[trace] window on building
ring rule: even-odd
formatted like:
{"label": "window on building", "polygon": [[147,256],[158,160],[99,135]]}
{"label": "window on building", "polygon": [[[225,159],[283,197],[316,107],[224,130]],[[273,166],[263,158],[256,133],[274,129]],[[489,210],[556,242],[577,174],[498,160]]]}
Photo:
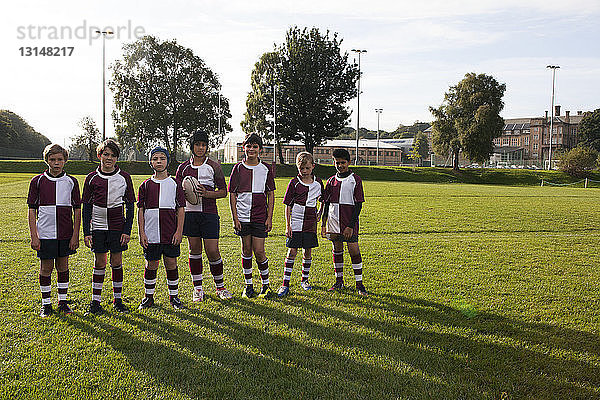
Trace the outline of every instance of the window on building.
{"label": "window on building", "polygon": [[537,141],[538,139],[539,141],[539,135],[538,134],[534,134],[533,139]]}
{"label": "window on building", "polygon": [[539,144],[535,143],[533,145],[533,150],[538,150],[538,145]]}

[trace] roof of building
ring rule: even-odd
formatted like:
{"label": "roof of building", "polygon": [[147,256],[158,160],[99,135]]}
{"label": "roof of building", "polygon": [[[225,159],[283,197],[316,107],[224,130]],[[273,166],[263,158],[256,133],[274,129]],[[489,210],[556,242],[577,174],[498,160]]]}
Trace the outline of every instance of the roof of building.
{"label": "roof of building", "polygon": [[[322,145],[317,147],[333,147],[352,148],[356,148],[356,140],[352,139],[343,140],[339,140],[328,140]],[[377,148],[377,139],[359,139],[359,148]],[[397,149],[404,146],[400,146],[388,143],[382,139],[379,145],[380,149]],[[304,143],[300,141],[290,141],[282,145],[300,146],[304,146]],[[265,143],[265,147],[272,147],[272,144]],[[239,145],[241,145],[243,138],[236,143]],[[400,140],[406,140],[405,138]]]}

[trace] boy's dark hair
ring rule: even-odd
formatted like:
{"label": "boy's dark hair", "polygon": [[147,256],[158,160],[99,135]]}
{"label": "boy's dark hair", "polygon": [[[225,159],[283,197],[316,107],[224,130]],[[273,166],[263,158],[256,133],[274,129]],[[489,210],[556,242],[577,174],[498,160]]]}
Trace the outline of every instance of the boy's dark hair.
{"label": "boy's dark hair", "polygon": [[347,149],[341,148],[337,148],[339,149],[335,149],[332,154],[334,158],[344,159],[349,162],[350,162],[350,154]]}
{"label": "boy's dark hair", "polygon": [[243,147],[244,146],[248,144],[256,144],[259,146],[259,150],[263,148],[263,142],[261,137],[255,133],[252,133],[246,137],[243,143]]}
{"label": "boy's dark hair", "polygon": [[120,149],[116,141],[112,139],[106,139],[106,140],[99,144],[97,147],[96,152],[97,150],[97,155],[99,156],[103,153],[106,148],[110,149],[116,157],[118,160],[120,153]]}
{"label": "boy's dark hair", "polygon": [[69,160],[68,159],[68,151],[58,144],[50,144],[45,147],[45,148],[43,152],[43,159],[47,164],[49,156],[60,153],[63,155],[65,161]]}
{"label": "boy's dark hair", "polygon": [[190,138],[190,150],[193,154],[193,147],[195,143],[200,142],[205,142],[208,148],[209,146],[209,139],[208,134],[206,131],[202,130],[196,130]]}

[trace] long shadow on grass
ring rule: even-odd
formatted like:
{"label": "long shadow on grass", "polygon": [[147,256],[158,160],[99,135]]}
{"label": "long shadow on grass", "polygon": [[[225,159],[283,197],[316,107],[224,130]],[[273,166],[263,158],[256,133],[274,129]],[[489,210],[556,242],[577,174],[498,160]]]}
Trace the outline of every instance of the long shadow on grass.
{"label": "long shadow on grass", "polygon": [[[328,342],[331,337],[340,334],[339,330],[319,326],[320,334],[315,334],[314,330],[308,329],[312,336],[296,335],[284,330],[277,322],[287,315],[279,310],[271,310],[275,317],[256,311],[266,308],[252,301],[240,300],[231,300],[228,305],[237,308],[240,318],[231,319],[207,310],[193,310],[183,313],[165,310],[175,318],[186,320],[195,325],[207,327],[228,337],[230,341],[255,350],[266,357],[278,361],[282,366],[277,375],[274,385],[287,387],[284,395],[293,398],[339,398],[343,399],[362,398],[400,398],[408,392],[417,393],[426,391],[437,398],[447,397],[448,388],[441,378],[414,371],[403,370],[392,360],[375,363],[370,359],[356,357],[362,352],[368,353],[368,349],[356,346],[352,349],[348,346],[330,346]],[[263,323],[255,327],[243,323],[244,315],[256,316],[260,314]],[[310,371],[311,378],[305,381],[294,372],[296,368],[301,371]],[[360,336],[347,332],[347,339],[356,343]],[[299,382],[305,382],[306,386],[303,393],[297,393]],[[269,397],[278,397],[271,387]],[[295,366],[294,370],[289,371],[287,366]]]}
{"label": "long shadow on grass", "polygon": [[[394,295],[371,296],[368,300],[345,295],[335,297],[335,302],[342,304],[343,309],[363,308],[362,313],[369,310],[376,315],[385,314],[386,321],[348,313],[339,307],[328,308],[300,298],[290,300],[320,315],[329,315],[351,324],[357,324],[379,332],[390,338],[390,351],[397,352],[395,356],[413,358],[411,354],[395,342],[421,347],[438,349],[443,356],[433,358],[424,351],[420,360],[413,361],[417,367],[433,375],[445,376],[450,385],[458,384],[465,379],[471,380],[484,394],[499,390],[507,392],[510,396],[540,398],[600,398],[600,367],[598,361],[600,337],[593,334],[542,323],[531,323],[514,320],[488,313],[469,318],[460,311],[441,304]],[[444,361],[457,354],[462,356],[464,363]],[[559,354],[549,354],[553,350]]]}
{"label": "long shadow on grass", "polygon": [[[148,313],[133,313],[129,315],[112,314],[110,318],[97,318],[63,317],[65,321],[86,334],[98,338],[125,357],[133,368],[150,375],[156,383],[192,397],[225,398],[332,398],[348,399],[401,397],[403,389],[417,387],[416,393],[426,391],[438,398],[447,397],[447,387],[441,379],[398,373],[396,368],[359,361],[340,353],[339,349],[330,349],[277,333],[277,325],[251,326],[243,323],[244,318],[230,319],[210,311],[192,310],[177,312],[165,308]],[[254,304],[241,300],[236,305],[235,300],[229,303],[242,313],[244,309],[254,309]],[[165,321],[159,317],[170,317]]]}
{"label": "long shadow on grass", "polygon": [[[155,317],[141,314],[123,315],[112,315],[122,324],[137,328],[138,335],[129,333],[130,329],[125,330],[121,327],[111,324],[107,319],[95,318],[62,317],[68,323],[85,334],[98,338],[119,353],[126,357],[132,367],[149,375],[158,385],[171,388],[178,392],[194,398],[300,398],[337,397],[335,391],[324,393],[320,391],[329,386],[329,378],[318,371],[311,371],[292,364],[286,364],[262,354],[240,349],[233,345],[224,346],[201,335],[193,334],[170,323],[166,323]],[[255,339],[245,341],[270,342],[270,337],[241,326],[236,326],[240,337],[247,335]],[[346,398],[359,398],[354,393],[358,393],[358,387],[350,382]],[[185,313],[172,313],[171,317],[183,317]],[[197,320],[204,325],[211,325],[209,320]],[[311,385],[298,385],[298,382],[311,382]]]}

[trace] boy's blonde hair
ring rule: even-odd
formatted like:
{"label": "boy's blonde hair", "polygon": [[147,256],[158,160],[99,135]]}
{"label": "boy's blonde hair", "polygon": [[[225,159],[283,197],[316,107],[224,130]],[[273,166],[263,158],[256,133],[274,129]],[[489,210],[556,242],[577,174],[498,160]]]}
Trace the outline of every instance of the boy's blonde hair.
{"label": "boy's blonde hair", "polygon": [[314,164],[314,159],[312,154],[306,151],[305,151],[298,153],[296,159],[296,166],[300,166],[306,163]]}
{"label": "boy's blonde hair", "polygon": [[65,160],[65,163],[68,159],[68,151],[58,144],[50,144],[45,147],[45,148],[43,152],[43,158],[46,163],[48,163],[48,158],[52,155],[60,153],[62,154]]}

